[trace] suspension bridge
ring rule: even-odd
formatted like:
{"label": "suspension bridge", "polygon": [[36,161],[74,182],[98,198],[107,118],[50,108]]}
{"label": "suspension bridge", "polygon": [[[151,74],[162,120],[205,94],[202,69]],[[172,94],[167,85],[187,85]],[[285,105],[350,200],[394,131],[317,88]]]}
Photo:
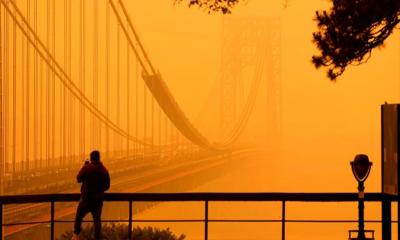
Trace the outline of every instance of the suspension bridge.
{"label": "suspension bridge", "polygon": [[[238,143],[260,98],[267,105],[262,105],[268,116],[264,123],[271,134],[277,137],[280,127],[280,42],[279,19],[248,18],[242,19],[228,18],[224,20],[224,27],[220,76],[213,92],[211,99],[219,99],[218,107],[214,127],[219,129],[222,137],[217,140],[211,138],[188,118],[169,88],[166,80],[152,62],[137,31],[123,0],[87,1],[83,0],[65,1],[45,0],[0,0],[0,188],[0,195],[13,194],[68,191],[74,179],[70,174],[75,174],[90,151],[99,148],[110,170],[122,176],[129,176],[132,171],[141,172],[152,166],[178,166],[167,171],[186,171],[192,166],[201,169],[212,163],[200,165],[198,159],[229,153],[237,149]],[[194,163],[186,168],[178,164],[185,163]],[[212,111],[209,106],[205,106],[206,111]]]}

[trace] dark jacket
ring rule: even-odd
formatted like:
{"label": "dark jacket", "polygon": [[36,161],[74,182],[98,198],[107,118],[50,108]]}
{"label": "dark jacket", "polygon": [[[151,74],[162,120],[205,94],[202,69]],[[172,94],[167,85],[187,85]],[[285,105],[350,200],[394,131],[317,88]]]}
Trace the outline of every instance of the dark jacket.
{"label": "dark jacket", "polygon": [[78,173],[77,178],[78,183],[82,183],[81,188],[81,198],[84,199],[102,200],[104,195],[104,191],[108,190],[110,186],[110,177],[108,171],[101,162],[95,163],[97,162],[93,162],[84,165]]}

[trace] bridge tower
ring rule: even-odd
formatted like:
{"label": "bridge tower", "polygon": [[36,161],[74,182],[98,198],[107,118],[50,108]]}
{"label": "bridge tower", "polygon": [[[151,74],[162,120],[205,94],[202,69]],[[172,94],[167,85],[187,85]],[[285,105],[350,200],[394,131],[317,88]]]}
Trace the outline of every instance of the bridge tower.
{"label": "bridge tower", "polygon": [[221,74],[219,87],[220,91],[220,129],[222,136],[226,136],[233,128],[238,118],[241,108],[240,104],[244,102],[241,96],[247,93],[241,94],[249,83],[253,82],[255,73],[258,64],[262,64],[260,77],[263,79],[258,94],[258,99],[261,104],[257,104],[255,111],[259,112],[261,106],[264,118],[262,123],[268,139],[275,139],[280,136],[281,128],[281,34],[280,19],[276,17],[225,17],[223,23],[223,32],[221,62]]}

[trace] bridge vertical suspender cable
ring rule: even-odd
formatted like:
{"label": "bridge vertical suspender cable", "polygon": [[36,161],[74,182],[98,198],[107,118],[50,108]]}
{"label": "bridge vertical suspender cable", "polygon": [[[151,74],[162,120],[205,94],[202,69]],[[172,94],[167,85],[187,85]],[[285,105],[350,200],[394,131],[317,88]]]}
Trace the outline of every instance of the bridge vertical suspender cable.
{"label": "bridge vertical suspender cable", "polygon": [[[54,80],[52,76],[55,74],[49,69],[47,69],[46,74],[46,87],[45,85],[46,90],[45,94],[46,116],[46,135],[45,139],[46,145],[46,157],[47,159],[46,164],[48,168],[50,165],[54,165],[54,161],[51,161],[52,157],[52,150],[54,145],[53,130],[53,116],[55,113],[54,111],[55,107],[55,103],[52,97],[53,93],[53,84]],[[48,0],[46,7],[47,20],[46,35],[46,45],[51,52],[54,57],[55,53],[54,40],[55,36],[53,24],[54,25],[54,21],[53,12],[55,8],[54,0],[50,1]],[[39,87],[39,89],[43,89],[44,87]],[[44,94],[42,93],[39,95],[41,96]],[[42,66],[42,60],[41,62],[41,68]]]}
{"label": "bridge vertical suspender cable", "polygon": [[25,93],[26,89],[25,88],[25,83],[28,76],[26,74],[25,68],[26,68],[25,64],[26,48],[25,50],[26,45],[25,43],[26,39],[22,36],[21,37],[21,56],[20,61],[21,67],[19,72],[21,73],[21,82],[20,80],[21,95],[22,95],[20,99],[21,104],[21,108],[19,111],[21,115],[20,122],[21,126],[20,129],[21,133],[20,146],[19,156],[20,154],[20,160],[18,164],[18,169],[21,173],[25,171],[25,163],[26,159],[24,158],[26,149],[25,146],[26,135],[25,128]]}
{"label": "bridge vertical suspender cable", "polygon": [[[135,62],[135,119],[135,134],[138,138],[139,136],[139,113],[139,102],[138,104],[139,98],[139,64],[137,60]],[[135,156],[135,158],[137,158],[139,151],[139,146],[136,142],[134,145],[135,152],[134,150]]]}
{"label": "bridge vertical suspender cable", "polygon": [[13,48],[13,57],[12,55],[13,63],[13,79],[12,77],[13,84],[12,89],[13,87],[12,100],[12,109],[13,107],[12,113],[13,111],[12,120],[12,135],[13,133],[12,140],[12,172],[13,176],[15,175],[16,171],[16,146],[17,142],[16,137],[16,121],[17,123],[16,114],[16,93],[17,95],[16,86],[16,72],[17,74],[16,67],[16,57],[17,59],[16,46],[17,42],[16,35],[16,24],[14,21],[12,29],[13,33],[13,44],[12,42]]}
{"label": "bridge vertical suspender cable", "polygon": [[[143,108],[144,109],[143,116],[144,121],[143,124],[144,133],[143,135],[146,142],[147,138],[147,95],[146,86],[147,85],[143,84],[143,101],[144,99]],[[144,146],[144,157],[146,154],[146,146]]]}
{"label": "bridge vertical suspender cable", "polygon": [[[106,0],[105,2],[106,6],[106,35],[105,37],[106,41],[105,58],[106,56],[105,63],[106,61],[105,72],[106,70],[105,77],[106,85],[105,89],[106,93],[106,115],[108,119],[110,116],[110,78],[110,65],[110,14],[110,7]],[[106,135],[105,139],[106,143],[106,158],[109,159],[110,157],[110,139],[109,128],[107,127],[105,131],[106,131],[105,135]]]}
{"label": "bridge vertical suspender cable", "polygon": [[[154,108],[154,97],[151,97],[151,135],[150,133],[151,139],[151,150],[153,153],[154,145],[154,136],[155,138],[154,133],[155,135],[154,126],[154,113],[155,115]],[[152,82],[151,84],[153,85],[154,83]]]}
{"label": "bridge vertical suspender cable", "polygon": [[4,159],[5,161],[4,154],[4,130],[3,123],[4,123],[3,116],[4,118],[3,111],[3,80],[4,82],[3,73],[3,8],[4,7],[0,6],[0,194],[3,195],[4,191]]}
{"label": "bridge vertical suspender cable", "polygon": [[[4,170],[5,165],[4,146],[4,117],[3,108],[4,110],[3,103],[4,103],[3,98],[3,84],[4,80],[3,75],[3,8],[4,7],[0,6],[0,195],[4,195],[4,184],[5,178],[4,180],[5,173],[4,175],[5,168]],[[2,237],[1,235],[0,238]]]}
{"label": "bridge vertical suspender cable", "polygon": [[[43,101],[45,90],[40,87],[38,88],[39,92],[39,139],[40,159],[40,164],[42,171],[45,167],[45,163],[43,155],[43,149],[45,145],[43,141],[43,131],[44,119],[42,118],[46,118],[43,116],[44,110],[44,105]],[[43,59],[41,59],[40,62],[40,76],[39,78],[40,82],[39,86],[43,86],[45,77],[46,76],[44,72]]]}
{"label": "bridge vertical suspender cable", "polygon": [[[50,148],[50,127],[51,115],[50,108],[51,110],[50,102],[50,98],[51,94],[50,93],[51,89],[50,84],[51,78],[50,80],[51,71],[48,67],[47,69],[46,74],[46,82],[45,86],[46,90],[46,100],[45,107],[46,105],[46,110],[45,115],[46,113],[45,135],[45,139],[46,159],[46,163],[47,167],[50,167],[50,156],[49,152]],[[50,0],[47,0],[46,9],[47,24],[46,25],[46,44],[48,48],[48,49],[52,49],[51,42],[51,29],[52,31],[51,13],[52,9]]]}
{"label": "bridge vertical suspender cable", "polygon": [[38,145],[37,143],[38,150],[39,168],[43,168],[43,164],[42,149],[43,145],[42,140],[42,122],[43,124],[42,117],[42,97],[43,91],[40,86],[42,85],[44,77],[43,72],[43,70],[42,59],[39,59],[38,64],[38,68],[37,89],[37,123],[38,127],[37,136]]}
{"label": "bridge vertical suspender cable", "polygon": [[[75,142],[74,138],[75,126],[75,111],[74,107],[75,103],[74,99],[72,97],[72,93],[71,95],[68,91],[68,98],[69,108],[68,112],[69,114],[69,118],[70,128],[68,132],[69,134],[69,139],[68,143],[69,149],[68,147],[68,152],[70,156],[69,163],[73,160],[74,160],[73,156],[75,155],[74,141]],[[67,37],[68,47],[68,64],[69,68],[68,75],[71,76],[72,72],[72,63],[71,59],[72,45],[72,36],[71,38],[72,32],[72,21],[71,17],[72,11],[72,5],[71,1],[67,1],[68,13],[68,26],[67,33],[68,39]],[[54,155],[52,158],[54,159]]]}
{"label": "bridge vertical suspender cable", "polygon": [[[120,70],[121,65],[120,60],[120,26],[118,23],[117,28],[117,62],[116,60],[117,66],[117,72],[116,95],[117,101],[116,103],[117,117],[116,123],[119,127],[120,123],[120,88],[121,74]],[[116,152],[118,157],[120,156],[121,148],[121,140],[117,133],[115,133],[115,137],[114,142]]]}
{"label": "bridge vertical suspender cable", "polygon": [[[63,127],[65,132],[64,137],[65,138],[64,143],[65,147],[64,148],[66,153],[65,158],[65,165],[69,164],[71,154],[72,154],[70,145],[71,127],[73,123],[70,120],[71,113],[70,108],[72,102],[69,98],[70,95],[68,89],[64,85],[63,89],[64,93],[64,121],[65,125]],[[70,53],[69,28],[70,28],[69,23],[69,5],[71,1],[66,0],[64,4],[65,8],[64,17],[64,36],[65,62],[65,66],[66,66],[65,70],[68,75],[71,76],[71,66],[69,62],[70,57]]]}
{"label": "bridge vertical suspender cable", "polygon": [[[47,140],[46,138],[47,146],[47,156],[48,168],[50,165],[54,165],[54,160],[52,152],[54,140],[52,137],[54,135],[53,122],[53,116],[55,116],[55,102],[53,98],[54,92],[54,87],[53,89],[54,81],[54,73],[48,67],[47,86],[47,127]],[[48,1],[48,28],[47,32],[48,36],[48,45],[51,50],[53,56],[55,56],[55,48],[54,44],[55,34],[55,0],[51,0],[53,1]],[[65,164],[65,157],[63,154],[62,158],[63,160],[63,164]],[[63,142],[63,151],[65,147],[65,142]],[[65,129],[62,126],[61,129]],[[65,130],[62,132],[65,133]]]}
{"label": "bridge vertical suspender cable", "polygon": [[[26,116],[25,121],[26,119],[25,126],[26,138],[25,163],[25,170],[28,171],[30,170],[30,126],[29,128],[30,122],[30,79],[31,81],[30,74],[30,48],[29,41],[26,41],[26,49],[27,53],[26,60],[26,92],[27,96],[26,97]],[[30,0],[27,0],[27,18],[29,22],[30,20]]]}
{"label": "bridge vertical suspender cable", "polygon": [[9,120],[8,118],[9,114],[8,113],[8,98],[9,92],[8,88],[9,70],[9,60],[8,56],[9,46],[9,22],[9,17],[7,13],[5,13],[4,26],[4,80],[4,132],[5,136],[4,140],[5,150],[4,148],[5,160],[5,171],[7,172],[9,169],[9,164],[7,161],[8,157],[8,145],[9,139],[8,134],[9,136],[8,125]]}
{"label": "bridge vertical suspender cable", "polygon": [[[12,152],[10,155],[9,148],[10,140],[11,138],[11,145],[12,143],[12,136],[10,136],[10,116],[9,112],[10,94],[10,58],[9,53],[11,44],[10,43],[10,35],[9,37],[10,31],[9,17],[7,13],[5,16],[5,49],[4,53],[5,65],[4,63],[5,69],[4,68],[5,74],[5,86],[4,84],[5,90],[4,88],[5,96],[5,130],[6,134],[5,139],[5,146],[6,154],[5,158],[6,164],[6,172],[10,172],[10,164],[9,160],[12,156]],[[11,133],[12,135],[12,130]]]}
{"label": "bridge vertical suspender cable", "polygon": [[[33,79],[33,131],[33,151],[34,169],[38,169],[39,165],[38,154],[38,138],[37,140],[38,132],[38,124],[37,126],[38,118],[37,94],[38,84],[38,57],[37,50],[33,48],[34,60],[34,65],[33,72],[34,70]],[[34,31],[37,32],[37,14],[38,10],[37,7],[37,1],[39,0],[34,0],[34,20],[33,18],[34,24]],[[37,43],[37,41],[35,38],[35,43]]]}
{"label": "bridge vertical suspender cable", "polygon": [[162,124],[161,126],[162,120],[161,122],[162,114],[161,108],[162,107],[158,106],[158,147],[159,145],[158,150],[159,150],[158,153],[160,157],[161,155],[162,138]]}
{"label": "bridge vertical suspender cable", "polygon": [[[93,14],[93,32],[94,36],[92,36],[93,40],[93,101],[95,106],[98,107],[98,13],[99,9],[98,5],[98,1],[94,1]],[[99,134],[98,124],[97,120],[93,114],[92,115],[92,149],[98,148],[99,146],[98,142],[99,142]]]}
{"label": "bridge vertical suspender cable", "polygon": [[[55,130],[56,132],[55,123],[56,110],[55,103],[55,73],[52,71],[50,85],[50,95],[49,99],[51,100],[50,109],[51,114],[50,125],[50,129],[51,133],[50,138],[50,157],[53,161],[55,157],[55,147],[56,137]],[[53,0],[52,9],[53,14],[52,17],[52,35],[51,52],[54,57],[56,55],[55,44],[55,8],[56,10],[55,4],[55,0]],[[53,62],[52,66],[55,67]]]}
{"label": "bridge vertical suspender cable", "polygon": [[[163,125],[162,132],[162,141],[165,149],[164,152],[167,153],[168,151],[167,131],[168,127],[168,123],[166,114],[163,114],[162,117],[162,127]],[[164,155],[164,159],[166,159],[166,154],[162,154]]]}
{"label": "bridge vertical suspender cable", "polygon": [[43,144],[42,139],[43,141],[42,134],[43,121],[42,116],[42,100],[43,90],[40,86],[43,84],[43,80],[45,77],[43,73],[43,63],[42,59],[39,59],[38,70],[38,78],[37,85],[38,83],[37,96],[38,100],[37,98],[38,104],[37,102],[38,108],[38,123],[37,121],[38,127],[38,149],[39,167],[42,171],[43,167],[43,155],[42,157]]}
{"label": "bridge vertical suspender cable", "polygon": [[[80,74],[81,78],[80,85],[82,92],[85,92],[85,0],[81,0],[81,4],[80,11],[81,11],[80,24],[81,35],[80,38],[81,46],[80,65],[81,69],[80,70]],[[84,158],[85,150],[85,138],[86,134],[85,121],[85,109],[83,105],[81,105],[80,114],[80,135],[81,158]]]}
{"label": "bridge vertical suspender cable", "polygon": [[[66,128],[68,127],[68,124],[66,120],[66,109],[67,105],[66,92],[66,86],[62,86],[64,87],[61,87],[60,106],[61,129],[61,133],[62,153],[61,151],[62,159],[62,166],[65,166],[67,161],[67,132]],[[63,52],[64,58],[64,69],[67,73],[68,71],[67,56],[68,52],[67,45],[67,1],[69,0],[64,0],[63,19],[64,17],[63,26],[63,34],[64,40],[63,48],[64,54]]]}
{"label": "bridge vertical suspender cable", "polygon": [[[126,54],[127,60],[127,65],[126,63],[127,72],[126,81],[127,81],[126,85],[127,91],[127,102],[126,106],[127,110],[126,115],[127,117],[126,122],[127,120],[127,132],[130,133],[130,66],[130,57],[129,48],[129,44],[127,41],[127,49],[126,47],[127,56]],[[126,148],[127,146],[126,152],[127,150],[126,156],[129,157],[130,155],[130,143],[129,139],[126,139]]]}

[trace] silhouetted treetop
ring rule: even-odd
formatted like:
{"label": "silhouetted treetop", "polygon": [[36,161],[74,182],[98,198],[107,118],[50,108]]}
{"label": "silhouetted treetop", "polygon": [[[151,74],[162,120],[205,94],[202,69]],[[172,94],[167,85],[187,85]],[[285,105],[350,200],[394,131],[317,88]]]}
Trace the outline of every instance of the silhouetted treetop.
{"label": "silhouetted treetop", "polygon": [[212,12],[221,12],[224,14],[231,13],[232,8],[240,2],[244,2],[247,0],[174,0],[175,2],[176,3],[187,2],[189,7],[193,6],[197,6],[203,9],[209,13]]}
{"label": "silhouetted treetop", "polygon": [[369,59],[372,50],[377,47],[382,46],[385,40],[392,32],[400,20],[400,0],[333,0],[333,7],[328,11],[316,11],[316,19],[318,26],[318,31],[313,33],[313,40],[321,54],[312,56],[312,61],[316,68],[323,66],[328,67],[327,74],[330,79],[334,80],[343,73],[349,64],[358,65],[365,62]]}

